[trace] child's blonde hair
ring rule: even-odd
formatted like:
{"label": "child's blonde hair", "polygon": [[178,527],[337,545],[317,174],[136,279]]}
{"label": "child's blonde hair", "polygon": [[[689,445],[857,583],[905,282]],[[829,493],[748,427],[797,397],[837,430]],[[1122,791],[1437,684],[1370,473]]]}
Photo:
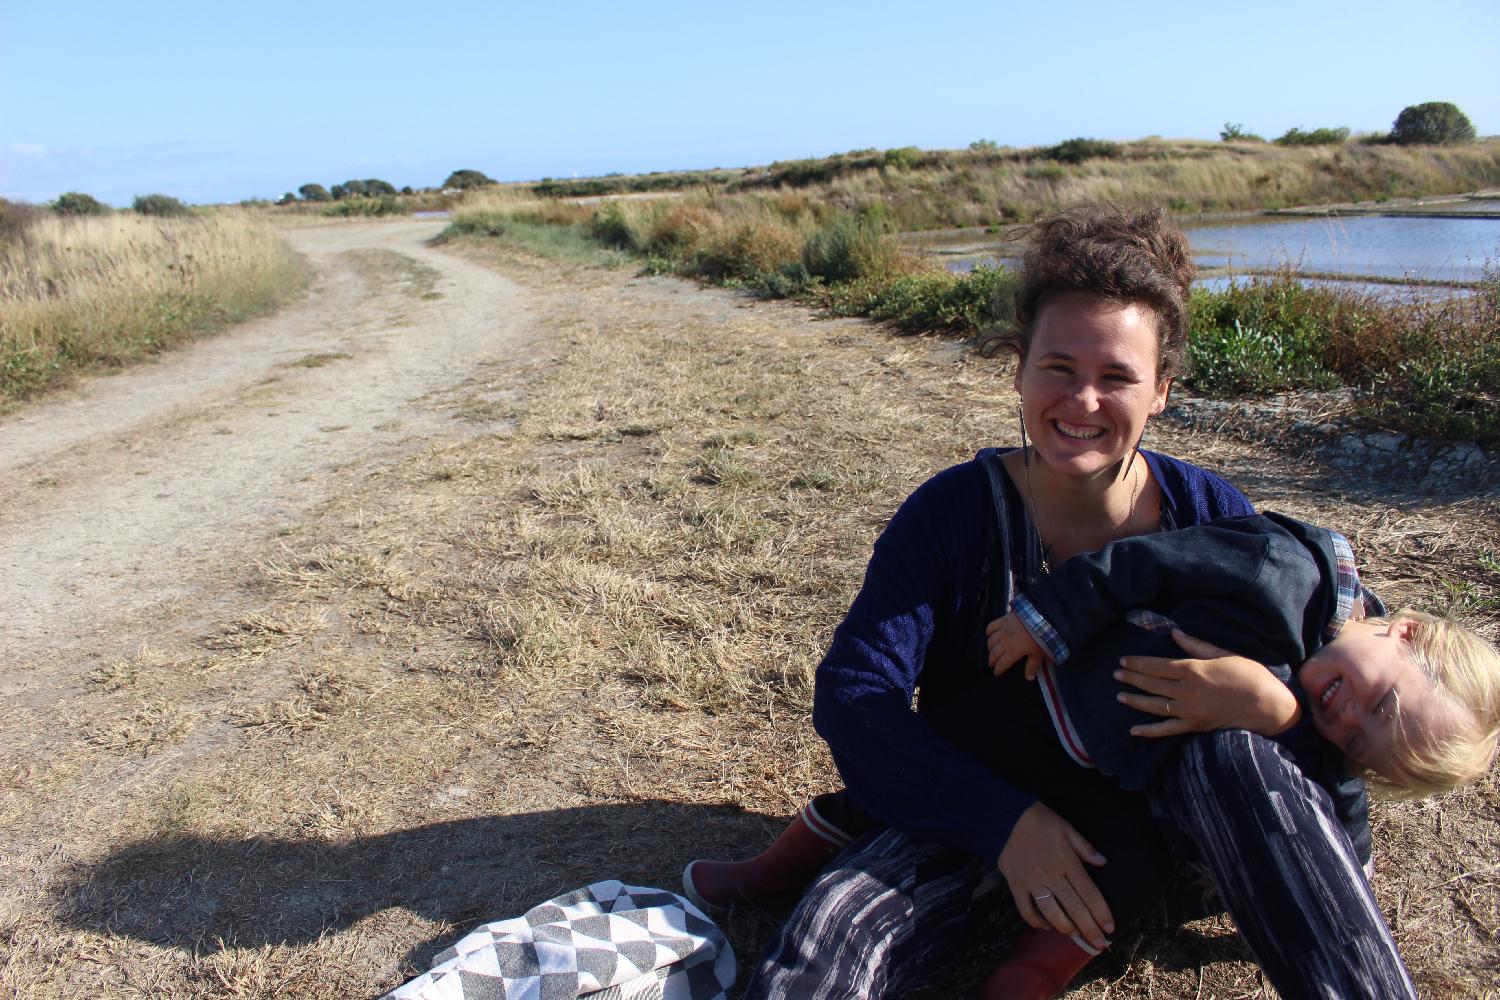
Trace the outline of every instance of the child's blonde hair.
{"label": "child's blonde hair", "polygon": [[1484,775],[1494,760],[1500,737],[1500,651],[1470,630],[1444,618],[1404,608],[1385,619],[1392,623],[1407,621],[1418,623],[1410,641],[1411,657],[1453,712],[1454,722],[1447,737],[1418,744],[1401,738],[1400,749],[1391,762],[1393,774],[1370,774],[1374,781],[1395,797],[1410,798],[1441,794],[1471,782]]}

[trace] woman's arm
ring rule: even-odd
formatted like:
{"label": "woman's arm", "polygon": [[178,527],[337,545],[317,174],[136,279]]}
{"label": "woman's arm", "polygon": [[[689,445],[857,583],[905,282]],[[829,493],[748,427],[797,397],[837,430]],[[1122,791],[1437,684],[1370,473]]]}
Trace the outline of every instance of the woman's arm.
{"label": "woman's arm", "polygon": [[1141,690],[1120,692],[1118,699],[1133,708],[1164,717],[1162,722],[1132,726],[1132,736],[1157,737],[1225,729],[1244,729],[1266,736],[1275,736],[1293,726],[1301,717],[1301,708],[1294,693],[1261,664],[1175,630],[1172,637],[1187,655],[1176,659],[1142,656],[1124,656],[1114,678]]}
{"label": "woman's arm", "polygon": [[934,672],[962,670],[953,655],[928,655],[931,647],[947,652],[962,646],[952,640],[965,624],[964,600],[980,592],[987,522],[993,518],[984,469],[971,462],[940,474],[920,487],[899,509],[877,541],[860,590],[817,671],[813,719],[856,803],[883,822],[912,834],[996,860],[1018,819],[1036,800],[994,777],[975,759],[938,734],[911,708],[916,687],[934,680]]}

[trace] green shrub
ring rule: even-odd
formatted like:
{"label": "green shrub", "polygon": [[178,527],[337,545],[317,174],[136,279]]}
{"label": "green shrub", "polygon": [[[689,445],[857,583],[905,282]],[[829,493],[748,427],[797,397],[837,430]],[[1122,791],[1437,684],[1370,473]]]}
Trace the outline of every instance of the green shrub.
{"label": "green shrub", "polygon": [[919,164],[923,158],[923,153],[920,148],[913,146],[888,149],[884,155],[884,162],[885,166],[903,170],[911,169]]}
{"label": "green shrub", "polygon": [[0,242],[19,241],[32,221],[42,215],[42,210],[32,204],[0,198]]}
{"label": "green shrub", "polygon": [[1246,142],[1265,142],[1264,137],[1252,132],[1245,131],[1241,124],[1226,122],[1220,133],[1220,140],[1227,142],[1233,141]]}
{"label": "green shrub", "polygon": [[325,202],[331,200],[333,196],[322,184],[309,183],[302,186],[297,190],[302,200],[309,202]]}
{"label": "green shrub", "polygon": [[1070,139],[1042,151],[1043,158],[1062,163],[1079,164],[1093,158],[1116,158],[1123,152],[1120,144],[1114,142],[1080,137]]}
{"label": "green shrub", "polygon": [[323,214],[330,217],[376,217],[406,214],[406,210],[392,195],[372,198],[367,197],[353,198],[346,198],[324,209]]}
{"label": "green shrub", "polygon": [[618,202],[610,202],[596,210],[589,224],[589,232],[597,240],[607,246],[632,252],[643,251],[649,243],[650,234],[637,218]]}
{"label": "green shrub", "polygon": [[894,322],[901,329],[914,332],[937,331],[967,334],[1013,318],[1012,301],[1017,278],[1003,268],[980,266],[967,274],[959,275],[943,270],[913,273],[896,278],[877,293],[870,314],[873,318]]}
{"label": "green shrub", "polygon": [[1337,380],[1319,369],[1301,353],[1295,341],[1263,328],[1245,326],[1236,318],[1229,327],[1215,327],[1194,332],[1189,344],[1190,381],[1194,388],[1213,395],[1264,395],[1298,388],[1331,387]]}
{"label": "green shrub", "polygon": [[[162,194],[149,194],[134,197],[132,210],[142,215],[168,217],[185,216],[191,214],[191,210],[177,198]],[[291,195],[287,195],[287,200],[294,200]]]}
{"label": "green shrub", "polygon": [[1329,289],[1307,286],[1288,273],[1235,285],[1223,291],[1194,290],[1190,300],[1189,381],[1196,388],[1210,393],[1258,395],[1301,388],[1325,388],[1338,384],[1335,332],[1350,322],[1349,305],[1339,293]]}
{"label": "green shrub", "polygon": [[1305,131],[1294,126],[1281,136],[1274,140],[1276,144],[1285,146],[1340,145],[1348,140],[1350,131],[1347,127],[1331,128],[1317,128]]}
{"label": "green shrub", "polygon": [[802,262],[809,275],[829,283],[847,282],[888,271],[893,263],[896,251],[885,238],[884,227],[871,219],[840,212],[833,216],[807,237],[802,254]]}
{"label": "green shrub", "polygon": [[58,215],[88,216],[109,214],[112,210],[107,206],[88,194],[79,192],[70,192],[60,195],[52,205],[52,210]]}
{"label": "green shrub", "polygon": [[497,183],[478,170],[463,169],[452,172],[443,183],[442,187],[462,190],[493,185]]}
{"label": "green shrub", "polygon": [[1391,141],[1400,144],[1451,144],[1471,141],[1476,138],[1476,130],[1469,118],[1454,104],[1447,102],[1430,102],[1403,108],[1395,121],[1389,135]]}
{"label": "green shrub", "polygon": [[773,271],[763,272],[756,283],[757,290],[763,295],[773,298],[793,298],[803,293],[814,283],[814,279],[801,260],[787,261]]}

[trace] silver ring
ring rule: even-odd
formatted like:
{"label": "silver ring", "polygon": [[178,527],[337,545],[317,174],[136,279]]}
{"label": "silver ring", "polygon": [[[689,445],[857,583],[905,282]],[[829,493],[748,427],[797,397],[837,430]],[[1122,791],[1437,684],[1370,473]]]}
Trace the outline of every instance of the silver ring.
{"label": "silver ring", "polygon": [[1173,699],[1169,697],[1165,697],[1165,710],[1168,715],[1172,715],[1172,707]]}
{"label": "silver ring", "polygon": [[1033,894],[1034,901],[1039,902],[1045,899],[1053,898],[1051,892],[1040,894]]}

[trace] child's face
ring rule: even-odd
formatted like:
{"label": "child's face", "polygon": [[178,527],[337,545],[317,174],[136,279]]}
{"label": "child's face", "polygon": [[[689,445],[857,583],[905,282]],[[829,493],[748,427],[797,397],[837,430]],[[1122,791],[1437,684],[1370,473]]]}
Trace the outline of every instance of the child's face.
{"label": "child's face", "polygon": [[1410,656],[1410,643],[1418,624],[1408,620],[1391,623],[1347,621],[1337,638],[1306,661],[1298,674],[1311,702],[1313,722],[1323,737],[1342,749],[1350,759],[1380,774],[1390,776],[1389,765],[1401,745],[1400,734],[1416,745],[1446,733],[1453,720],[1453,711]]}

